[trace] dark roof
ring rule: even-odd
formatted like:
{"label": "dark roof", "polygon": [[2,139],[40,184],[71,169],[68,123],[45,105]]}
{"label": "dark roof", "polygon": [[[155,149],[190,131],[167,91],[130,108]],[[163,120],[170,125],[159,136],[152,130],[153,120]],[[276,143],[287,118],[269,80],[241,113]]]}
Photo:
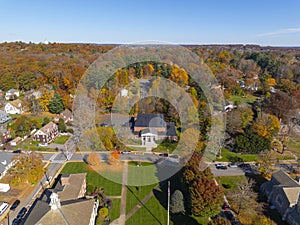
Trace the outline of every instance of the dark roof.
{"label": "dark roof", "polygon": [[148,133],[155,134],[156,135],[159,133],[154,129],[150,128],[146,128],[146,129],[141,130],[141,135]]}
{"label": "dark roof", "polygon": [[281,170],[278,170],[272,174],[272,177],[271,182],[275,185],[282,185],[290,187],[300,187],[300,185],[297,181],[292,178],[286,173]]}
{"label": "dark roof", "polygon": [[68,109],[66,109],[60,113],[60,117],[63,119],[66,119],[64,118],[69,119],[73,117],[71,116],[73,116],[71,111]]}
{"label": "dark roof", "polygon": [[167,124],[167,129],[166,136],[177,136],[175,125],[173,122],[171,122]]}
{"label": "dark roof", "polygon": [[165,127],[164,117],[163,114],[138,114],[135,123],[134,127]]}

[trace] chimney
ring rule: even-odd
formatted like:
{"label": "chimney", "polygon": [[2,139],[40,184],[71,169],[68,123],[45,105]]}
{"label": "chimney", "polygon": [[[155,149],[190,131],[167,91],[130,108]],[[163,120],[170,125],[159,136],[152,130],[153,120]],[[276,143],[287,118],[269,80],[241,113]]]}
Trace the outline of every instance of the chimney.
{"label": "chimney", "polygon": [[51,208],[51,210],[57,210],[57,209],[61,208],[60,199],[59,201],[58,194],[53,192],[50,197],[51,200],[49,205]]}

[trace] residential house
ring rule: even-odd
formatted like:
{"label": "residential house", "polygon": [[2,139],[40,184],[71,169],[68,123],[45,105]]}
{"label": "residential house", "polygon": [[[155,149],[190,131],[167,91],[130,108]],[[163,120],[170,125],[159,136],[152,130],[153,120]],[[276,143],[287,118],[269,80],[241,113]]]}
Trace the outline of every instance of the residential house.
{"label": "residential house", "polygon": [[288,216],[287,214],[286,221],[289,223],[287,224],[294,225],[300,225],[300,194],[297,201],[297,202],[289,211]]}
{"label": "residential house", "polygon": [[0,110],[0,123],[2,124],[6,122],[12,118],[3,110]]}
{"label": "residential house", "polygon": [[20,92],[18,90],[14,89],[11,89],[7,91],[5,95],[5,99],[8,100],[13,100],[19,97],[20,96]]}
{"label": "residential house", "polygon": [[94,225],[97,214],[99,203],[97,199],[91,198],[85,198],[86,188],[86,173],[79,174],[63,174],[60,179],[57,183],[54,189],[50,189],[46,190],[45,195],[40,199],[36,200],[25,219],[24,225],[40,224],[47,225],[59,224],[62,225],[66,224],[71,225]]}
{"label": "residential house", "polygon": [[162,114],[138,114],[136,119],[134,119],[133,124],[133,131],[134,135],[138,138],[141,138],[142,144],[143,145],[152,145],[154,148],[156,140],[161,139],[167,139],[175,141],[179,140],[176,131],[175,124],[171,122],[167,124],[164,120],[164,115]]}
{"label": "residential house", "polygon": [[6,113],[11,114],[22,114],[24,111],[23,105],[21,100],[17,99],[16,100],[9,102],[5,105],[4,109]]}
{"label": "residential house", "polygon": [[34,135],[33,139],[41,143],[48,143],[52,141],[58,134],[58,127],[55,123],[51,122],[50,122],[36,132]]}
{"label": "residential house", "polygon": [[63,119],[65,123],[67,123],[73,120],[73,116],[72,112],[68,109],[65,109],[64,111],[60,113],[59,118],[62,118]]}
{"label": "residential house", "polygon": [[[291,220],[291,212],[298,214],[295,212],[295,208],[299,202],[300,188],[300,183],[292,178],[286,173],[281,170],[278,171],[273,173],[271,180],[263,184],[261,187],[262,192],[265,194],[268,200],[272,205],[279,212],[282,217],[282,220]],[[297,223],[289,223],[292,225],[300,225],[300,221],[298,219]]]}

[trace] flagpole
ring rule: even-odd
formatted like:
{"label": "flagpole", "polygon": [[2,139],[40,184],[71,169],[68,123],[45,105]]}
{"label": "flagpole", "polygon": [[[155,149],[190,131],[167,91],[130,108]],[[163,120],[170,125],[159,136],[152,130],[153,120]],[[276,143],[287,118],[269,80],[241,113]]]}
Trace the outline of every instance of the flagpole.
{"label": "flagpole", "polygon": [[170,212],[169,214],[170,208],[170,181],[168,181],[168,203],[167,208],[168,206],[167,212],[168,210],[167,221],[167,225],[169,225],[170,219]]}

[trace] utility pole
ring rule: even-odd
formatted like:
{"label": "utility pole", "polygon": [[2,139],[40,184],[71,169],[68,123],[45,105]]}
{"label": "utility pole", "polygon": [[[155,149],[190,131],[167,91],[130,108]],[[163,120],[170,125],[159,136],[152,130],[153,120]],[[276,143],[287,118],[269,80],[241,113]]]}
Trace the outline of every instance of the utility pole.
{"label": "utility pole", "polygon": [[168,212],[167,219],[167,225],[169,225],[170,221],[170,211],[169,213],[170,209],[170,181],[168,181],[168,202],[167,209],[168,207],[167,212]]}

